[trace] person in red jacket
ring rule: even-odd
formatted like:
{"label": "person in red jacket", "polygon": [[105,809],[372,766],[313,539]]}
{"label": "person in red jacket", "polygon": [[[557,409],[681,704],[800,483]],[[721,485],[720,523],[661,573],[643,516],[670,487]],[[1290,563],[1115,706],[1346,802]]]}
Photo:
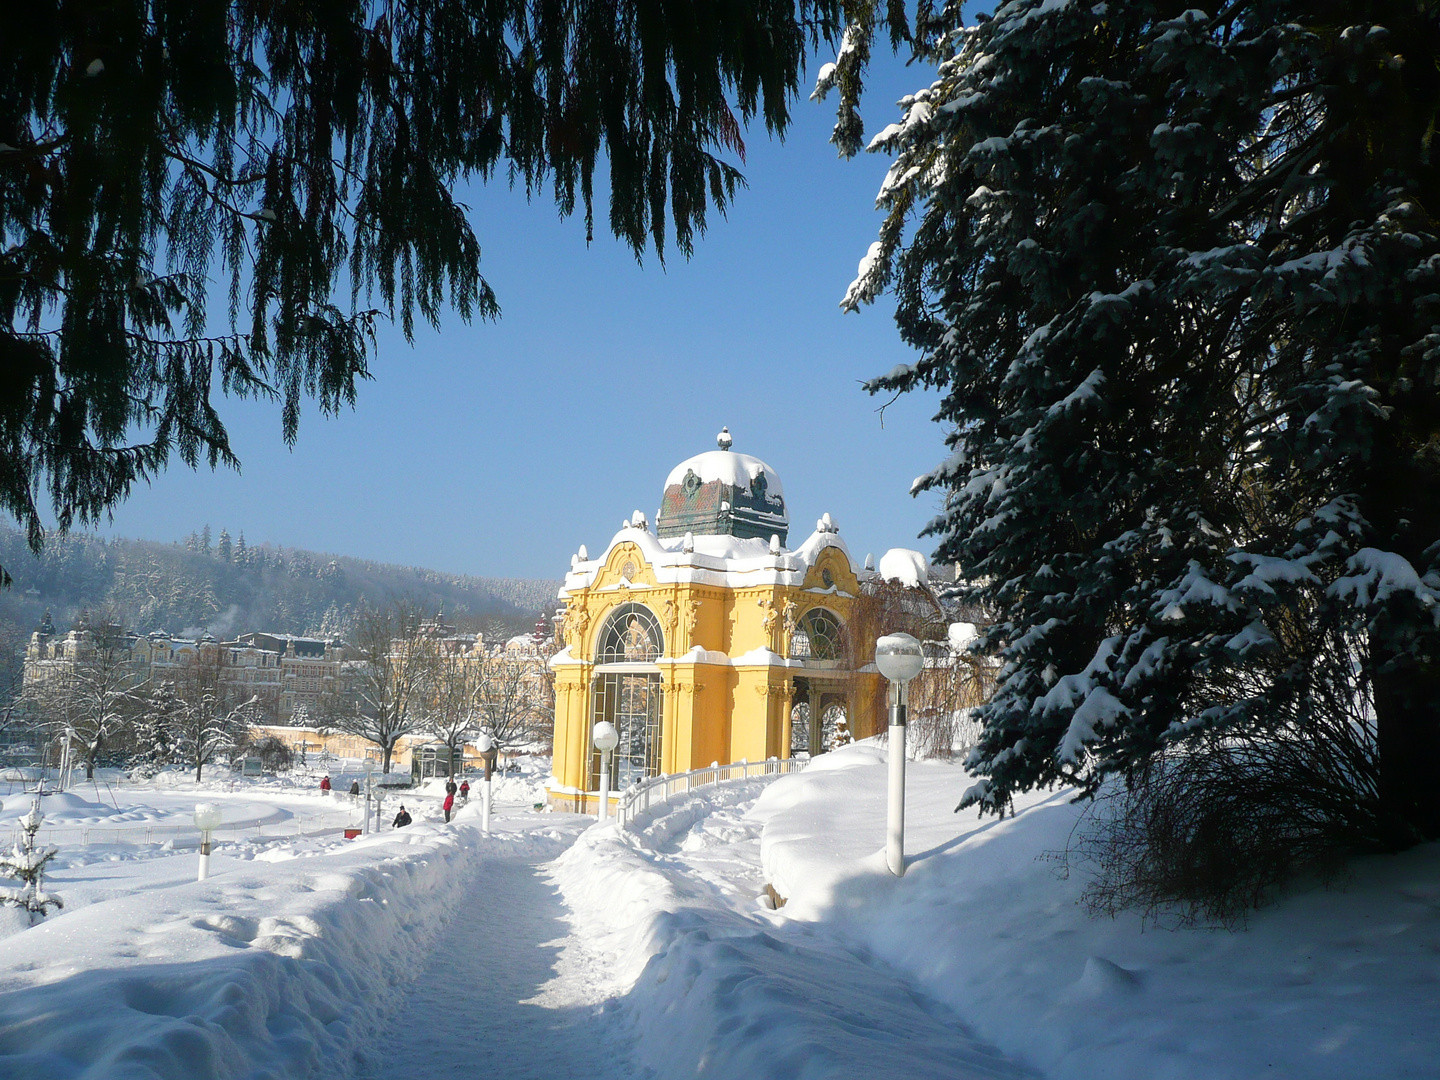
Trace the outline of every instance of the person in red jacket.
{"label": "person in red jacket", "polygon": [[443,804],[443,808],[445,816],[445,820],[448,824],[450,820],[454,802],[454,794],[447,792]]}
{"label": "person in red jacket", "polygon": [[327,774],[320,783],[320,789],[322,793],[329,793],[332,789],[331,780]]}
{"label": "person in red jacket", "polygon": [[462,803],[468,803],[468,797],[470,790],[470,786],[467,779],[463,780],[459,788],[459,795],[460,793]]}

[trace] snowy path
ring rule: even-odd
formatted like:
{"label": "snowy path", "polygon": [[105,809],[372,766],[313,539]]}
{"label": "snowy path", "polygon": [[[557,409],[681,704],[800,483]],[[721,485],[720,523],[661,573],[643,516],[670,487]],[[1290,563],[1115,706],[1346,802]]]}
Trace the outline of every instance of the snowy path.
{"label": "snowy path", "polygon": [[427,1080],[503,1076],[510,1080],[551,1080],[582,1075],[600,1080],[635,1076],[622,1045],[614,1041],[624,1025],[602,1020],[589,954],[575,943],[563,949],[570,932],[557,891],[544,875],[544,862],[516,857],[487,859],[460,910],[441,934],[400,1011],[380,1038],[370,1061],[356,1073],[356,1080]]}
{"label": "snowy path", "polygon": [[614,828],[590,834],[557,863],[519,855],[487,857],[427,956],[417,958],[415,982],[404,990],[404,1003],[368,1050],[352,1080],[425,1080],[501,1076],[509,1080],[552,1080],[581,1076],[603,1080],[674,1080],[701,1075],[719,1080],[1019,1080],[1036,1076],[975,1038],[952,1012],[908,985],[900,974],[839,940],[822,925],[790,922],[755,907],[759,884],[758,828],[741,820],[759,786],[698,801],[635,844],[622,842]]}

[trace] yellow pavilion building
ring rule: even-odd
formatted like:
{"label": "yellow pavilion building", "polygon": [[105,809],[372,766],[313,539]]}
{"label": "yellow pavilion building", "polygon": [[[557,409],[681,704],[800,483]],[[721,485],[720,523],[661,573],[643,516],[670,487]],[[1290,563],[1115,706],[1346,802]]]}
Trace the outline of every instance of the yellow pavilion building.
{"label": "yellow pavilion building", "polygon": [[556,675],[556,704],[550,804],[560,809],[592,811],[597,798],[600,758],[591,743],[591,728],[602,719],[616,724],[621,742],[611,758],[613,798],[643,778],[743,760],[755,761],[821,751],[838,717],[856,738],[870,734],[876,719],[856,714],[857,706],[874,701],[880,677],[862,643],[850,641],[845,628],[869,570],[857,568],[828,513],[804,543],[788,548],[789,519],[781,480],[769,464],[733,450],[728,429],[719,435],[719,448],[681,462],[667,477],[653,532],[644,514],[637,510],[596,559],[580,548],[562,587],[564,648],[549,662]]}

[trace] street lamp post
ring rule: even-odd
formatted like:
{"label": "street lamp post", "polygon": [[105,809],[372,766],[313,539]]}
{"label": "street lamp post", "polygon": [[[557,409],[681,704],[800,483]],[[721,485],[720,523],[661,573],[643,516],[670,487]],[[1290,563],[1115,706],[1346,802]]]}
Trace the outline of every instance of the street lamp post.
{"label": "street lamp post", "polygon": [[877,667],[890,683],[889,694],[889,752],[886,862],[891,873],[898,877],[905,875],[904,838],[907,685],[922,671],[924,661],[923,650],[919,640],[909,634],[899,633],[880,637],[876,644],[875,659]]}
{"label": "street lamp post", "polygon": [[594,745],[601,755],[598,816],[598,822],[604,824],[608,818],[609,785],[610,779],[610,753],[618,746],[619,738],[618,732],[613,723],[601,720],[594,725],[592,736]]}
{"label": "street lamp post", "polygon": [[487,732],[482,731],[475,742],[484,763],[482,798],[482,833],[489,836],[491,829],[492,787],[492,775],[497,755],[493,737]]}
{"label": "street lamp post", "polygon": [[200,803],[195,807],[194,821],[201,834],[197,881],[204,881],[209,877],[212,833],[222,822],[222,812],[217,805],[210,803]]}
{"label": "street lamp post", "polygon": [[373,760],[367,758],[364,764],[365,775],[364,800],[363,833],[367,835],[370,833],[371,805],[373,785],[373,777],[375,766]]}

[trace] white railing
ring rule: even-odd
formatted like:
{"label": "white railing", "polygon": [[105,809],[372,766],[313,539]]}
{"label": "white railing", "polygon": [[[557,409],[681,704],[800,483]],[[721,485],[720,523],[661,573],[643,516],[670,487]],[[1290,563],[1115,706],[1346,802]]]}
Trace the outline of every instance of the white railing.
{"label": "white railing", "polygon": [[713,764],[708,767],[678,774],[661,775],[635,785],[625,791],[619,801],[615,816],[622,827],[632,822],[638,815],[671,798],[703,786],[730,781],[777,776],[800,771],[808,762],[808,757],[783,759],[771,758],[764,761],[752,763],[744,760],[726,765]]}
{"label": "white railing", "polygon": [[[174,846],[199,846],[200,836],[198,829],[191,823],[161,824],[141,824],[122,826],[56,823],[42,825],[37,835],[37,844],[63,846],[102,844],[152,845],[170,843]],[[302,815],[280,820],[232,820],[223,822],[214,832],[216,841],[296,839],[342,833],[347,828],[359,827],[359,818],[346,810],[316,815]],[[19,828],[14,830],[14,840],[19,841]]]}

